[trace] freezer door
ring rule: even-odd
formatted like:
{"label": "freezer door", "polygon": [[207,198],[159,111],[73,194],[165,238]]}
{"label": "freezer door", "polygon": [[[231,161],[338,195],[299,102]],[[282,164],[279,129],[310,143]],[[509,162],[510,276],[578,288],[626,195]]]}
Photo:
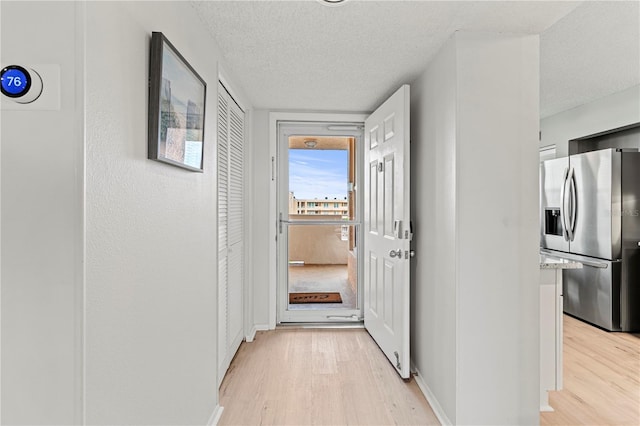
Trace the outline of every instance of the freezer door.
{"label": "freezer door", "polygon": [[613,331],[620,331],[620,286],[622,261],[596,261],[583,264],[583,269],[563,269],[563,294],[564,312],[608,330]]}
{"label": "freezer door", "polygon": [[620,323],[622,331],[632,331],[636,332],[640,331],[640,246],[635,248],[623,249],[622,272],[620,295]]}
{"label": "freezer door", "polygon": [[607,149],[570,156],[570,176],[573,176],[569,186],[569,202],[568,223],[572,225],[573,237],[570,244],[570,252],[577,254],[611,260],[621,259],[621,218],[620,213],[622,205],[621,192],[621,153],[611,149]]}
{"label": "freezer door", "polygon": [[623,251],[625,248],[634,249],[640,249],[640,152],[622,152],[622,210],[620,214],[622,222]]}
{"label": "freezer door", "polygon": [[569,252],[569,243],[566,233],[565,219],[563,201],[563,196],[566,196],[564,177],[568,173],[569,161],[567,157],[542,162],[540,166],[540,224],[541,222],[540,233],[541,238],[540,243],[542,248]]}

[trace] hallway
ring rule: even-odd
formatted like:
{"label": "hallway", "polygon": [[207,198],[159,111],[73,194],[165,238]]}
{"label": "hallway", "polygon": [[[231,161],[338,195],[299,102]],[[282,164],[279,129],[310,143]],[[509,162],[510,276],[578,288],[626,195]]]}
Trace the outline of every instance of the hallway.
{"label": "hallway", "polygon": [[401,380],[375,343],[364,329],[321,329],[281,328],[274,331],[257,333],[254,343],[242,344],[220,388],[220,403],[224,410],[219,425],[274,425],[337,424],[370,425],[397,424],[438,425],[438,420],[413,379],[408,384]]}

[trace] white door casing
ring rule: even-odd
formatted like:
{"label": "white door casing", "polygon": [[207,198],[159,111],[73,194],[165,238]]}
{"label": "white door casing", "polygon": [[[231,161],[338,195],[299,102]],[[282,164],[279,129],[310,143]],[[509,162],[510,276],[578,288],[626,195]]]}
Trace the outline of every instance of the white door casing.
{"label": "white door casing", "polygon": [[365,327],[403,379],[410,377],[410,242],[411,238],[410,219],[410,163],[409,159],[410,129],[409,125],[410,111],[409,85],[404,85],[365,120],[365,139],[364,154],[365,158],[364,245],[364,309]]}

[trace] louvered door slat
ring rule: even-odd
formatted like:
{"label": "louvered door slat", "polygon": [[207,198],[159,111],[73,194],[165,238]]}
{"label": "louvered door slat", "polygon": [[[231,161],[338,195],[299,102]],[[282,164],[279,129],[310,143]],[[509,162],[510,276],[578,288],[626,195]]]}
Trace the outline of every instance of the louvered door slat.
{"label": "louvered door slat", "polygon": [[218,136],[218,195],[219,259],[219,338],[218,379],[220,383],[243,338],[243,311],[244,239],[243,225],[244,221],[244,113],[221,83],[219,87]]}

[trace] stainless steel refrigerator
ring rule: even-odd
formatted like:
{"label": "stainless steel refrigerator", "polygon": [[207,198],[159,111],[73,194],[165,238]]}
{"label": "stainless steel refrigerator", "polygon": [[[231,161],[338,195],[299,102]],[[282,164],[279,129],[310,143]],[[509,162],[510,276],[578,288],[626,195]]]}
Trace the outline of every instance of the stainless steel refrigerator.
{"label": "stainless steel refrigerator", "polygon": [[565,312],[611,331],[640,331],[640,153],[613,149],[605,149],[542,162],[540,172],[541,248],[553,254],[583,262],[583,269],[567,270],[563,271],[563,299]]}

